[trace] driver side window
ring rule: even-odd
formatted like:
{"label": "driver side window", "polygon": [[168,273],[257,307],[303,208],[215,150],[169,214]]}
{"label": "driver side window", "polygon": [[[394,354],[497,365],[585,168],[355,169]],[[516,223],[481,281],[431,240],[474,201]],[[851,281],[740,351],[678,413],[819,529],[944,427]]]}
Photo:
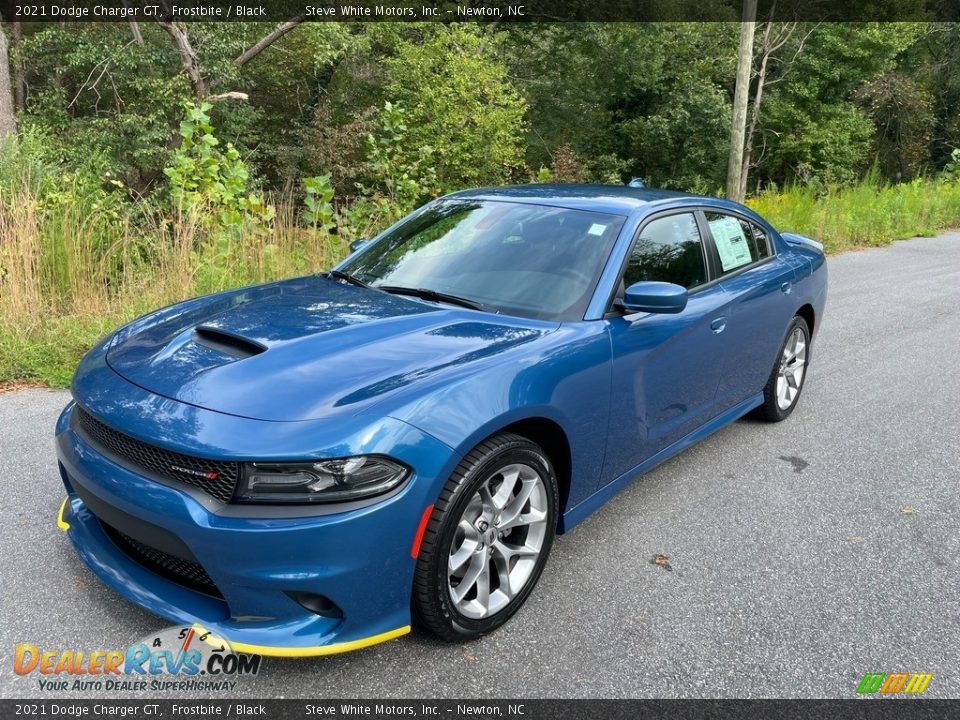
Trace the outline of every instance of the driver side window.
{"label": "driver side window", "polygon": [[682,213],[652,220],[642,229],[631,252],[623,279],[625,287],[640,281],[661,281],[673,283],[690,289],[706,283],[707,279],[702,240],[693,213]]}

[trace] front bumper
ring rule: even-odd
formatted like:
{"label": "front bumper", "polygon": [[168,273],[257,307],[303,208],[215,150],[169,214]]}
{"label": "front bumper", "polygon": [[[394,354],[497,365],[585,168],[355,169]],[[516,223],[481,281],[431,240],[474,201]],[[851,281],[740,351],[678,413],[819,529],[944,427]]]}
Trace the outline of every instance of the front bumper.
{"label": "front bumper", "polygon": [[[415,561],[410,552],[423,510],[436,498],[438,478],[445,478],[456,461],[450,449],[402,422],[385,418],[376,442],[400,448],[406,457],[397,457],[418,471],[398,492],[375,504],[347,511],[297,517],[237,516],[235,506],[228,506],[232,514],[219,513],[187,491],[145,477],[99,452],[70,421],[73,403],[66,408],[57,425],[57,453],[67,496],[58,518],[85,563],[110,587],[143,608],[177,623],[201,626],[227,639],[235,650],[266,655],[293,656],[324,655],[356,649],[397,637],[409,631],[411,591]],[[121,547],[109,524],[115,515],[174,537],[187,548],[219,592],[204,594],[154,570]],[[312,612],[294,600],[289,593],[316,593],[330,599],[342,613],[333,617]],[[231,424],[259,422],[232,417]]]}

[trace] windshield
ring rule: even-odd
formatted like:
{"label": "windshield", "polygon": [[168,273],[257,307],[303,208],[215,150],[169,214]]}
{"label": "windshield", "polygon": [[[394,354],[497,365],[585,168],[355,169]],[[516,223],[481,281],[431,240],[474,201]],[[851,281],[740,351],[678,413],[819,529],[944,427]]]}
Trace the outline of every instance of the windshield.
{"label": "windshield", "polygon": [[422,289],[455,296],[496,312],[547,320],[581,319],[591,297],[604,262],[625,220],[623,216],[528,204],[471,200],[442,201],[402,224],[339,269],[374,287]]}

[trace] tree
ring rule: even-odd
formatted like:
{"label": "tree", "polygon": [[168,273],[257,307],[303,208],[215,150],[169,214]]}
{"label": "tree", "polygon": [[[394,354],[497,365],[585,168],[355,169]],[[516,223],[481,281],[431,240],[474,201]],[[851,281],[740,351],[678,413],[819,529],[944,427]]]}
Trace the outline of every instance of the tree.
{"label": "tree", "polygon": [[508,80],[505,68],[484,45],[486,39],[473,27],[437,25],[426,30],[429,36],[418,42],[402,41],[395,56],[384,63],[388,78],[384,88],[387,98],[403,107],[410,130],[404,137],[406,155],[411,158],[419,156],[423,147],[435,148],[437,180],[441,189],[448,190],[469,185],[496,184],[508,181],[522,167],[526,104]]}
{"label": "tree", "polygon": [[885,176],[897,181],[910,180],[922,171],[929,159],[929,147],[933,134],[936,119],[934,114],[932,93],[915,81],[899,72],[888,72],[867,82],[855,93],[854,98],[872,120],[876,128],[874,147],[876,163]]}
{"label": "tree", "polygon": [[[740,182],[740,198],[746,197],[749,173],[756,164],[753,154],[755,140],[760,130],[762,103],[765,89],[784,81],[797,58],[803,50],[806,39],[815,28],[811,28],[804,36],[793,50],[792,60],[784,61],[777,56],[777,52],[790,41],[799,24],[795,22],[774,23],[776,1],[771,7],[769,18],[765,25],[760,52],[760,59],[753,98],[750,109],[750,122],[746,135]],[[771,68],[775,64],[779,69],[771,75]]]}
{"label": "tree", "polygon": [[2,28],[0,28],[0,139],[15,132],[17,128],[13,92],[11,81],[8,47],[6,36]]}
{"label": "tree", "polygon": [[757,0],[745,0],[743,10],[739,44],[736,83],[735,87],[726,184],[726,194],[728,198],[741,203],[744,198],[741,180],[743,166],[744,148],[749,92],[753,61],[753,48]]}
{"label": "tree", "polygon": [[[184,25],[176,22],[159,22],[158,25],[167,33],[174,45],[180,58],[183,71],[188,78],[197,100],[233,99],[237,98],[236,92],[227,92],[220,96],[208,97],[208,92],[211,87],[217,85],[223,78],[219,78],[209,82],[204,78],[197,53],[192,46]],[[262,37],[234,58],[232,65],[238,68],[243,66],[256,57],[268,47],[301,24],[304,19],[302,15],[277,26],[274,30]]]}
{"label": "tree", "polygon": [[403,110],[406,129],[391,148],[407,167],[429,155],[442,189],[523,180],[551,167],[558,178],[618,183],[637,175],[653,186],[722,195],[732,160],[742,143],[736,199],[754,188],[797,181],[823,184],[853,182],[876,161],[886,180],[939,171],[960,142],[960,31],[951,23],[772,23],[771,0],[761,3],[751,53],[740,4],[722,0],[677,0],[725,8],[722,22],[414,24],[405,23],[197,22],[162,25],[158,23],[6,23],[7,71],[19,130],[38,129],[59,161],[69,166],[90,155],[134,194],[167,189],[162,171],[174,154],[183,102],[205,98],[220,136],[232,141],[260,187],[297,193],[305,176],[330,176],[338,204],[354,202],[358,186],[379,187],[367,136],[385,142],[386,102]]}
{"label": "tree", "polygon": [[876,131],[874,123],[855,102],[856,91],[865,83],[895,67],[898,56],[915,43],[923,27],[918,23],[864,23],[852,24],[824,23],[811,28],[812,32],[796,32],[784,47],[783,54],[791,59],[789,76],[772,86],[767,82],[761,119],[766,150],[759,168],[768,181],[779,183],[795,180],[828,184],[854,182],[870,164],[869,155]]}
{"label": "tree", "polygon": [[195,96],[201,101],[207,96],[207,86],[200,69],[197,55],[191,44],[185,28],[180,23],[172,22],[159,22],[158,24],[170,38],[176,49],[181,61],[182,70],[189,80]]}
{"label": "tree", "polygon": [[618,183],[640,175],[652,186],[715,194],[724,188],[731,115],[730,93],[736,60],[730,49],[736,43],[738,25],[731,23],[686,23],[506,24],[504,44],[510,79],[529,103],[526,159],[530,168],[552,167],[566,146],[578,157],[591,182]]}

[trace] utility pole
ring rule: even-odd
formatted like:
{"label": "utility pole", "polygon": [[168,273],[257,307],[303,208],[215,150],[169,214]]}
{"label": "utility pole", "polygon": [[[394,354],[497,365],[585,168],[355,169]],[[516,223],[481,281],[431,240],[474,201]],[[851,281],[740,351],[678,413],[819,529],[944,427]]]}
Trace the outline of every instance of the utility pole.
{"label": "utility pole", "polygon": [[741,190],[741,175],[743,161],[749,92],[753,60],[753,45],[756,23],[757,0],[744,0],[739,43],[736,81],[734,95],[726,187],[727,198],[742,203],[745,197]]}

